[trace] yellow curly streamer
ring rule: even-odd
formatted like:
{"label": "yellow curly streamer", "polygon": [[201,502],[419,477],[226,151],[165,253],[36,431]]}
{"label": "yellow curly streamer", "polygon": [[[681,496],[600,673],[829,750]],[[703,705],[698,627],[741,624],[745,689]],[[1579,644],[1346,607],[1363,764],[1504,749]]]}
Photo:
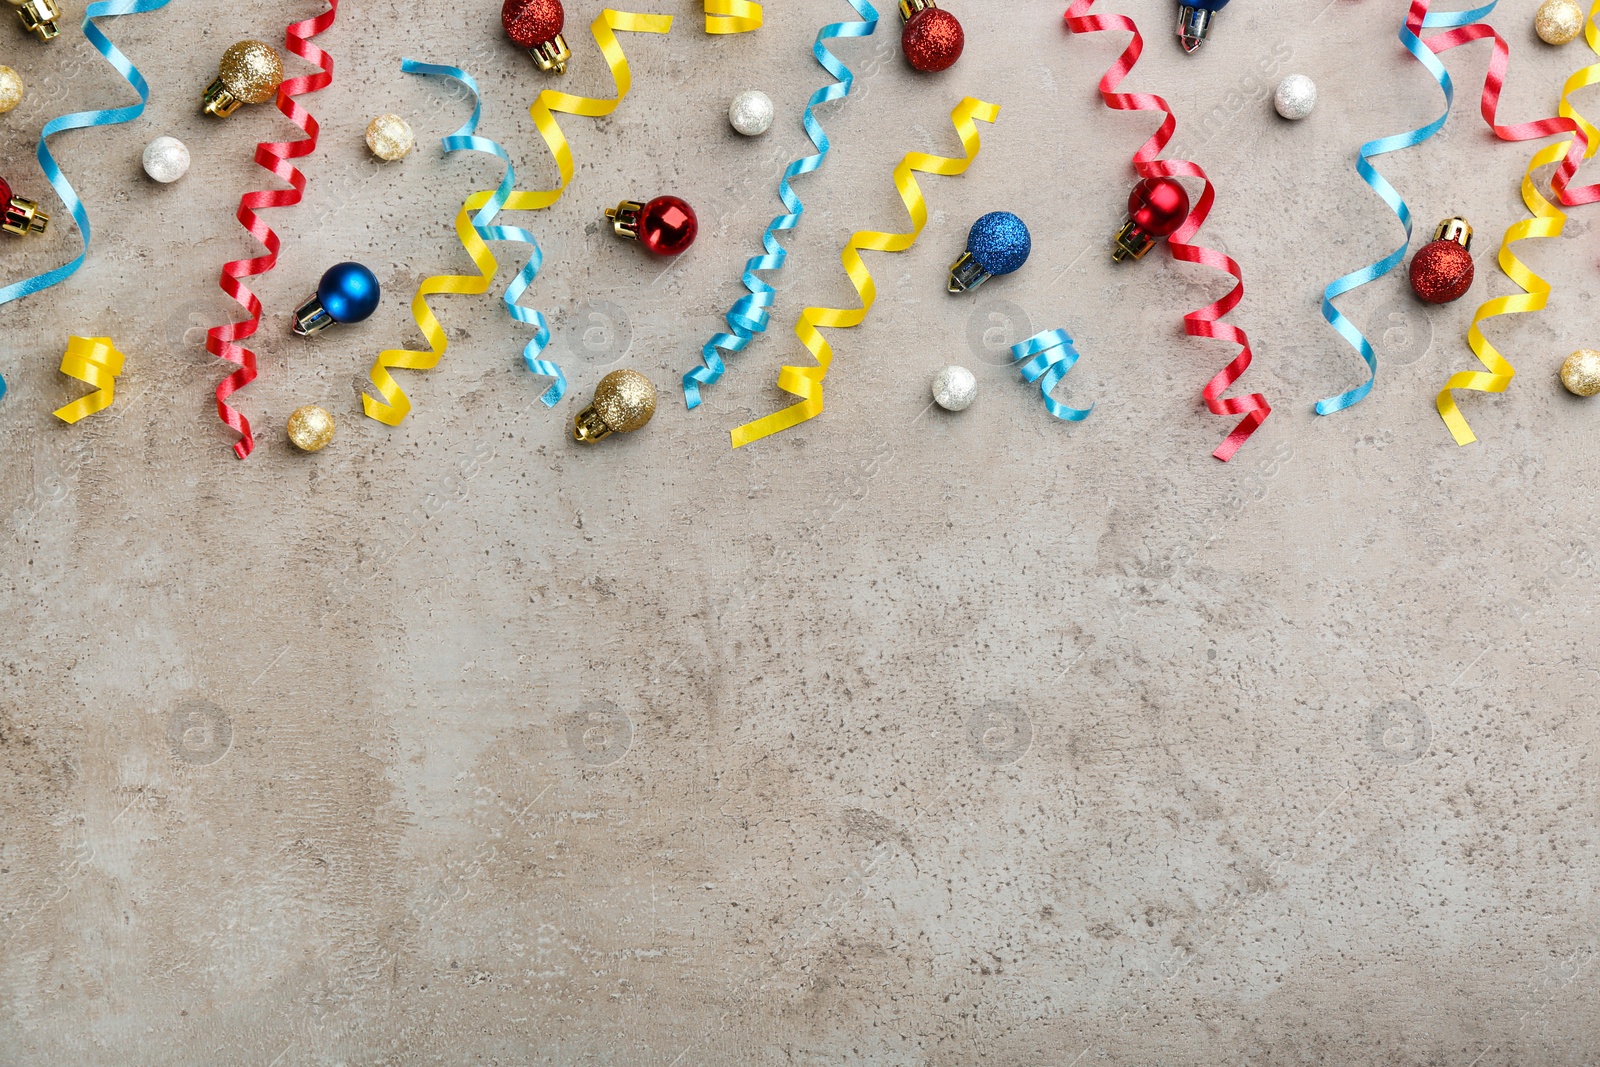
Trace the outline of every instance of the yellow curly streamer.
{"label": "yellow curly streamer", "polygon": [[[432,351],[391,350],[380,353],[369,376],[384,400],[380,401],[363,394],[363,410],[370,417],[391,426],[399,426],[412,407],[388,370],[393,369],[427,370],[436,366],[448,343],[447,335],[427,304],[425,297],[439,293],[473,295],[489,291],[498,263],[471,224],[471,214],[490,200],[493,191],[482,191],[468,197],[455,221],[457,235],[483,277],[437,275],[421,283],[411,305],[412,314]],[[546,89],[530,108],[531,117],[554,157],[561,181],[554,190],[512,192],[503,210],[538,210],[556,204],[574,177],[575,167],[571,149],[552,113],[558,112],[586,117],[601,117],[612,113],[631,90],[631,72],[614,31],[668,33],[673,17],[605,10],[595,19],[591,30],[616,84],[619,95],[613,100],[592,99]]]}
{"label": "yellow curly streamer", "polygon": [[761,28],[763,21],[761,5],[750,0],[705,0],[705,29],[708,34],[732,34],[748,32]]}
{"label": "yellow curly streamer", "polygon": [[876,300],[876,287],[858,251],[899,252],[910,249],[928,222],[927,204],[911,172],[953,176],[963,174],[982,148],[974,119],[994,123],[999,115],[999,106],[968,97],[955,108],[951,117],[965,152],[965,158],[946,158],[913,152],[904,157],[894,171],[894,182],[914,224],[911,232],[902,235],[862,230],[852,235],[840,256],[845,268],[864,305],[859,309],[806,308],[801,314],[794,331],[817,361],[818,367],[783,367],[778,377],[778,388],[800,398],[799,403],[731,431],[732,446],[737,448],[792,427],[823,412],[822,382],[831,364],[832,348],[817,327],[848,328],[861,324]]}
{"label": "yellow curly streamer", "polygon": [[[1564,158],[1571,145],[1570,139],[1549,145],[1534,155],[1527,166],[1521,189],[1523,201],[1535,218],[1515,222],[1506,231],[1497,257],[1502,271],[1527,294],[1501,297],[1484,302],[1476,311],[1468,336],[1469,346],[1487,370],[1458,372],[1450,377],[1436,400],[1436,408],[1458,445],[1464,446],[1477,440],[1453,398],[1452,391],[1458,389],[1494,393],[1505,392],[1514,378],[1515,369],[1483,335],[1479,325],[1487,319],[1504,314],[1544,310],[1552,287],[1517,258],[1510,247],[1514,242],[1535,237],[1556,237],[1562,233],[1567,216],[1540,192],[1533,181],[1535,171]],[[1577,112],[1569,102],[1571,92],[1600,82],[1600,62],[1577,71],[1564,83],[1558,113],[1575,121],[1588,139],[1584,159],[1591,158],[1600,148],[1600,132]],[[1600,10],[1600,0],[1595,0],[1586,19],[1586,41],[1591,49],[1600,57],[1600,34],[1593,21]]]}
{"label": "yellow curly streamer", "polygon": [[60,372],[94,387],[96,391],[53,412],[55,416],[70,424],[112,405],[114,398],[114,379],[123,369],[125,357],[115,346],[110,338],[88,338],[71,336],[62,360]]}

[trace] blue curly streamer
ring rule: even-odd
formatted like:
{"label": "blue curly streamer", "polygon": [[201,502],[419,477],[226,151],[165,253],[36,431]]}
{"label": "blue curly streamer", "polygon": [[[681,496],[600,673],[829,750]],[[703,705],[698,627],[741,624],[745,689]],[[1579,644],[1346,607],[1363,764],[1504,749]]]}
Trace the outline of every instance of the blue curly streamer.
{"label": "blue curly streamer", "polygon": [[1011,351],[1014,361],[1030,360],[1019,368],[1022,376],[1029,384],[1038,382],[1045,407],[1053,417],[1067,421],[1078,422],[1085,420],[1093,410],[1093,404],[1087,409],[1070,408],[1054,400],[1050,394],[1080,357],[1073,344],[1073,340],[1063,328],[1044,332],[1011,347]]}
{"label": "blue curly streamer", "polygon": [[[86,260],[91,240],[90,222],[86,209],[47,148],[46,141],[51,135],[69,130],[114,125],[131,121],[142,113],[149,99],[149,86],[136,67],[110,41],[92,21],[96,18],[153,11],[164,7],[170,0],[107,0],[87,6],[81,29],[90,43],[139,94],[140,103],[120,108],[74,113],[52,119],[41,130],[36,156],[45,176],[76,222],[82,241],[82,252],[69,263],[0,289],[0,306],[56,285],[76,272]],[[0,399],[6,394],[6,383],[0,377]]]}
{"label": "blue curly streamer", "polygon": [[567,388],[567,379],[558,364],[537,358],[550,342],[551,334],[544,316],[539,311],[520,307],[517,302],[531,285],[543,263],[542,251],[534,235],[523,229],[508,226],[490,225],[505,205],[515,186],[514,166],[507,153],[497,142],[474,135],[481,116],[481,93],[475,79],[461,68],[425,63],[406,58],[401,63],[402,72],[447,77],[459,82],[473,93],[475,106],[471,118],[452,134],[442,138],[441,143],[447,153],[468,150],[492,154],[507,164],[505,174],[489,200],[472,218],[472,227],[485,241],[496,240],[525,243],[531,246],[532,253],[529,261],[506,288],[503,297],[508,313],[516,321],[533,325],[536,333],[523,350],[523,361],[531,373],[556,379],[539,399],[548,407],[554,407],[563,397]]}
{"label": "blue curly streamer", "polygon": [[877,30],[879,13],[868,0],[847,0],[864,21],[828,24],[820,31],[813,48],[814,56],[837,82],[819,89],[810,99],[803,115],[804,128],[817,148],[816,154],[791,162],[780,181],[779,196],[789,213],[774,218],[761,238],[767,254],[748,259],[743,281],[750,294],[740,298],[725,317],[731,333],[717,333],[702,349],[703,366],[692,369],[682,379],[687,408],[694,409],[701,404],[700,387],[719,381],[726,369],[718,349],[733,354],[743,350],[757,334],[765,332],[769,322],[769,309],[775,304],[776,291],[755,273],[782,269],[788,255],[777,239],[776,232],[795,229],[804,211],[803,204],[789,185],[792,178],[820,169],[830,151],[830,142],[812,111],[821,104],[849,96],[854,82],[853,73],[828,51],[824,42],[841,37],[850,38],[871,36]]}
{"label": "blue curly streamer", "polygon": [[[1325,320],[1354,347],[1366,364],[1370,374],[1365,382],[1341,394],[1319,401],[1315,406],[1316,414],[1327,415],[1349,408],[1369,395],[1376,381],[1377,354],[1364,334],[1332,304],[1332,300],[1389,273],[1401,262],[1410,245],[1413,232],[1412,215],[1403,199],[1369,162],[1372,157],[1421,144],[1443,129],[1453,104],[1453,83],[1440,61],[1406,22],[1398,35],[1403,45],[1419,60],[1438,83],[1445,96],[1446,108],[1439,118],[1415,130],[1362,144],[1356,168],[1360,176],[1388,205],[1405,228],[1406,241],[1387,256],[1369,266],[1343,276],[1326,287],[1321,304]],[[1499,0],[1493,0],[1484,6],[1467,11],[1424,15],[1423,29],[1451,29],[1479,21],[1493,11]]]}

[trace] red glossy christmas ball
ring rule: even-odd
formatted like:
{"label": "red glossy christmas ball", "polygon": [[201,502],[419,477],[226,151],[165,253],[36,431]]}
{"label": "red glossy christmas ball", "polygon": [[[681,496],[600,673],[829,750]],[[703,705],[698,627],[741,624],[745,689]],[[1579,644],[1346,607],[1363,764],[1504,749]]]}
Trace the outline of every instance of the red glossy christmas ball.
{"label": "red glossy christmas ball", "polygon": [[674,256],[686,251],[693,243],[698,233],[697,218],[692,208],[684,200],[671,196],[662,196],[649,201],[641,214],[639,228],[639,239],[646,249],[655,255]]}
{"label": "red glossy christmas ball", "polygon": [[1189,214],[1190,204],[1187,192],[1179,182],[1169,177],[1144,178],[1134,187],[1128,202],[1128,217],[1138,228],[1153,237],[1167,237],[1178,229]]}
{"label": "red glossy christmas ball", "polygon": [[505,0],[502,10],[502,20],[506,32],[512,41],[521,47],[531,48],[553,39],[562,32],[564,25],[564,10],[560,0]]}
{"label": "red glossy christmas ball", "polygon": [[908,60],[915,69],[926,72],[941,72],[952,66],[961,56],[964,46],[964,35],[961,25],[954,15],[939,8],[926,8],[915,15],[905,25],[902,39],[903,49]]}
{"label": "red glossy christmas ball", "polygon": [[3,212],[12,199],[12,192],[7,182],[2,178],[0,178],[0,212]]}
{"label": "red glossy christmas ball", "polygon": [[1440,239],[1429,243],[1414,256],[1410,269],[1410,279],[1414,292],[1425,301],[1436,304],[1448,303],[1461,297],[1469,290],[1474,278],[1475,270],[1471,253],[1457,241]]}

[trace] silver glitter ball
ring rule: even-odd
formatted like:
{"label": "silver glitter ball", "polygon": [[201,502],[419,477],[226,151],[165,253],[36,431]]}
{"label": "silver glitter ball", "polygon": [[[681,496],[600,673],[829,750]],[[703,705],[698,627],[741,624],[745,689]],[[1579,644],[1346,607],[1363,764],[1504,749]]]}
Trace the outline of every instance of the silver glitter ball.
{"label": "silver glitter ball", "polygon": [[161,136],[152,140],[143,151],[142,160],[143,168],[149,177],[161,183],[171,183],[184,176],[190,165],[190,153],[182,141],[170,136]]}
{"label": "silver glitter ball", "polygon": [[1305,75],[1295,74],[1284,78],[1277,88],[1274,98],[1274,105],[1279,115],[1288,120],[1302,120],[1310,115],[1316,103],[1317,91],[1315,83]]}
{"label": "silver glitter ball", "polygon": [[962,411],[969,407],[976,398],[977,383],[974,375],[964,367],[950,366],[941,370],[932,380],[932,392],[935,402],[943,409],[954,412]]}
{"label": "silver glitter ball", "polygon": [[762,135],[770,129],[774,120],[775,109],[772,101],[763,91],[751,90],[738,94],[729,109],[729,120],[734,129],[743,135],[752,137]]}

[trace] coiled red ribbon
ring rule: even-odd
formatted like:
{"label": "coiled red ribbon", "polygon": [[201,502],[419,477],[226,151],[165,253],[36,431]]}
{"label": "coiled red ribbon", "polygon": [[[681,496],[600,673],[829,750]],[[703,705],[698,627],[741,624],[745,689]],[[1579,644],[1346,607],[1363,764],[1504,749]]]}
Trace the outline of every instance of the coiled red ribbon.
{"label": "coiled red ribbon", "polygon": [[1169,238],[1168,246],[1173,258],[1203,265],[1231,274],[1236,283],[1231,291],[1213,304],[1183,316],[1188,336],[1220,339],[1240,345],[1241,353],[1206,385],[1202,395],[1209,410],[1216,415],[1241,415],[1245,416],[1212,455],[1226,463],[1271,414],[1271,407],[1261,393],[1231,399],[1223,395],[1253,363],[1248,336],[1238,327],[1219,321],[1239,304],[1243,295],[1243,275],[1237,263],[1222,253],[1190,243],[1209,215],[1215,198],[1214,187],[1201,167],[1187,160],[1161,160],[1156,158],[1171,140],[1176,128],[1176,117],[1162,97],[1141,93],[1119,93],[1114,91],[1135,66],[1143,48],[1142,37],[1131,17],[1087,14],[1096,0],[1074,0],[1065,15],[1066,27],[1075,34],[1119,29],[1132,32],[1132,42],[1098,83],[1105,104],[1111,109],[1157,111],[1166,115],[1159,129],[1132,157],[1134,168],[1141,177],[1176,176],[1198,178],[1205,187],[1182,226]]}
{"label": "coiled red ribbon", "polygon": [[250,192],[242,195],[236,217],[248,232],[268,250],[266,255],[225,264],[219,282],[221,289],[248,310],[249,319],[209,329],[206,350],[239,366],[216,387],[217,408],[220,419],[241,436],[232,448],[241,460],[249,456],[255,444],[248,420],[226,402],[228,397],[258,377],[255,353],[236,342],[252,336],[259,328],[262,306],[257,296],[238,279],[267,273],[275,266],[280,248],[280,238],[256,215],[256,209],[293,206],[301,201],[307,178],[288,161],[311,154],[317,146],[318,125],[312,115],[293,100],[295,96],[325,88],[332,82],[333,58],[308,41],[330,27],[337,16],[338,0],[329,0],[329,10],[311,19],[288,25],[285,36],[285,49],[322,69],[316,73],[284,81],[279,87],[275,106],[307,135],[307,139],[281,143],[259,142],[255,154],[255,162],[289,184],[292,189]]}

